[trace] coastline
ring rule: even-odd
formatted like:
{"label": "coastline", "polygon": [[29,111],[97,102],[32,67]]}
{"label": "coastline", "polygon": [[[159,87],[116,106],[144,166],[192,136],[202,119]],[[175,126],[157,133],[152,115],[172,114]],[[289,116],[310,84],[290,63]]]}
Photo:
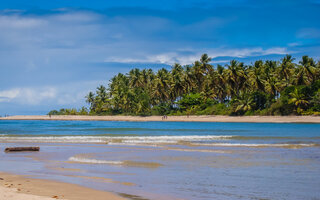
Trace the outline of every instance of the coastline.
{"label": "coastline", "polygon": [[48,200],[53,199],[76,200],[86,200],[88,199],[103,200],[107,199],[112,200],[125,200],[121,197],[109,192],[101,191],[88,188],[73,184],[66,183],[32,178],[20,175],[16,175],[0,172],[0,199],[7,200]]}
{"label": "coastline", "polygon": [[[313,155],[318,154],[320,149],[319,124],[292,124],[216,123],[171,123],[153,122],[147,123],[80,121],[43,121],[42,120],[0,121],[2,134],[0,148],[27,146],[36,146],[40,147],[40,152],[24,152],[0,153],[0,178],[4,178],[0,183],[0,200],[17,200],[82,199],[74,197],[67,196],[69,191],[82,197],[81,192],[87,188],[94,188],[82,196],[86,199],[98,199],[93,195],[107,196],[101,191],[107,191],[126,199],[144,200],[148,199],[171,200],[192,199],[196,200],[209,199],[236,199],[240,197],[247,199],[277,199],[279,195],[284,196],[288,199],[313,199],[319,197],[319,159]],[[2,176],[1,172],[6,172],[14,175],[8,177]],[[12,180],[15,175],[19,180]],[[60,181],[54,183],[46,180]],[[33,181],[28,184],[27,179]],[[211,189],[214,183],[215,190]],[[64,188],[69,188],[65,193]],[[46,193],[41,193],[49,189]],[[22,197],[18,195],[28,195]],[[63,183],[77,184],[72,185]]]}
{"label": "coastline", "polygon": [[144,117],[140,116],[100,116],[78,115],[53,115],[50,117],[47,115],[17,115],[15,116],[0,117],[0,120],[46,120],[69,121],[135,121],[139,122],[158,121],[184,122],[234,122],[257,123],[320,123],[320,116],[215,116],[211,115],[193,116],[169,116],[164,121],[161,116],[148,116]]}

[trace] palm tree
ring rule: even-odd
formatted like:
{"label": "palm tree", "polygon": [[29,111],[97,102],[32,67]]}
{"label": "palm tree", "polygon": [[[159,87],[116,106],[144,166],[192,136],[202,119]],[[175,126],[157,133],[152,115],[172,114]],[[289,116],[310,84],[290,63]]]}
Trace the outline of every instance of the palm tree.
{"label": "palm tree", "polygon": [[238,96],[240,92],[240,91],[245,85],[246,80],[246,76],[244,67],[243,63],[240,63],[235,60],[231,60],[233,61],[230,61],[230,65],[227,65],[228,68],[226,72],[227,76],[227,81],[230,88],[230,93],[231,97],[235,95]]}
{"label": "palm tree", "polygon": [[255,87],[251,88],[252,91],[260,91],[264,92],[265,91],[265,87],[263,83],[262,74],[263,63],[260,59],[260,61],[256,61],[253,67],[252,66],[249,70],[248,76],[249,78],[248,80],[250,84],[248,84]]}
{"label": "palm tree", "polygon": [[186,67],[185,65],[184,74],[184,79],[183,77],[185,84],[184,89],[184,93],[187,93],[194,92],[195,88],[196,88],[196,84],[192,66],[187,65]]}
{"label": "palm tree", "polygon": [[196,92],[201,92],[203,86],[204,78],[204,73],[201,62],[197,61],[196,61],[193,66],[192,69],[193,76],[195,80],[195,81],[197,87],[196,88]]}
{"label": "palm tree", "polygon": [[173,67],[171,73],[171,89],[170,94],[172,101],[176,100],[177,98],[182,96],[184,91],[184,73],[183,69],[181,65],[176,63]]}
{"label": "palm tree", "polygon": [[248,111],[252,110],[253,102],[253,98],[249,96],[246,94],[242,94],[240,95],[241,97],[236,99],[235,101],[237,106],[235,110],[235,112],[244,112],[244,113]]}
{"label": "palm tree", "polygon": [[163,103],[168,101],[169,100],[170,84],[170,75],[168,71],[164,68],[163,68],[159,70],[158,69],[155,80],[154,79],[153,95],[156,99],[156,103],[157,102]]}
{"label": "palm tree", "polygon": [[315,63],[313,59],[305,55],[306,56],[303,56],[301,61],[299,62],[301,65],[298,70],[297,83],[299,85],[309,85],[313,83],[314,83],[315,65]]}
{"label": "palm tree", "polygon": [[215,80],[215,88],[217,96],[218,100],[219,98],[220,103],[223,103],[226,98],[227,94],[227,85],[225,70],[226,69],[220,65],[217,66],[217,71],[216,76],[214,80]]}
{"label": "palm tree", "polygon": [[213,69],[212,66],[208,63],[213,59],[211,58],[206,54],[203,54],[200,59],[201,67],[202,72],[206,74],[206,75],[210,73],[210,71]]}
{"label": "palm tree", "polygon": [[285,80],[285,85],[286,87],[289,86],[290,82],[290,78],[292,74],[292,69],[293,71],[294,67],[293,61],[296,60],[290,55],[286,55],[282,60],[282,62],[280,66],[279,71],[280,78]]}
{"label": "palm tree", "polygon": [[100,101],[104,102],[107,98],[107,91],[105,86],[101,85],[98,87],[97,88],[97,93],[96,91],[97,95],[97,99],[98,97]]}
{"label": "palm tree", "polygon": [[278,66],[276,65],[278,65],[277,61],[274,61],[269,60],[265,61],[265,62],[263,66],[263,77],[264,75],[265,79],[270,78],[270,76],[273,76],[275,71]]}
{"label": "palm tree", "polygon": [[293,104],[295,107],[296,112],[299,114],[301,114],[303,112],[303,108],[309,104],[308,100],[307,99],[303,93],[299,92],[299,91],[296,87],[293,92],[289,93],[289,95],[291,98],[288,102],[289,104]]}
{"label": "palm tree", "polygon": [[[153,107],[163,104],[169,107],[175,108],[176,101],[184,98],[185,96],[193,94],[202,96],[202,101],[211,100],[215,100],[225,104],[226,109],[230,109],[229,104],[237,113],[243,113],[252,109],[254,98],[249,98],[259,94],[269,100],[264,104],[267,109],[275,102],[284,100],[279,94],[289,95],[290,103],[295,109],[295,113],[301,113],[304,109],[314,107],[314,102],[309,103],[307,99],[311,99],[315,96],[313,91],[318,89],[317,81],[320,79],[320,61],[316,63],[313,59],[307,56],[303,56],[299,64],[293,64],[294,59],[290,55],[286,55],[280,62],[268,60],[266,61],[259,60],[248,66],[243,63],[233,60],[226,66],[217,65],[216,68],[210,65],[211,58],[207,54],[203,54],[199,60],[194,62],[192,66],[188,65],[182,66],[178,63],[173,65],[171,71],[163,68],[154,73],[151,69],[145,69],[141,70],[137,68],[133,69],[126,74],[120,73],[112,78],[107,88],[101,85],[97,88],[96,93],[90,92],[86,97],[86,102],[90,104],[90,112],[101,113],[108,111],[112,111],[113,113],[142,114],[151,113]],[[286,89],[289,85],[295,88],[301,84],[305,90],[303,95],[298,89],[288,94]]]}
{"label": "palm tree", "polygon": [[95,96],[93,92],[90,91],[88,94],[89,95],[86,95],[85,99],[86,97],[86,102],[90,105],[90,109],[93,109],[94,105]]}
{"label": "palm tree", "polygon": [[141,74],[139,69],[138,68],[134,68],[136,69],[132,69],[129,73],[128,75],[129,81],[129,85],[131,88],[136,87],[142,87],[143,85],[143,80],[141,78]]}

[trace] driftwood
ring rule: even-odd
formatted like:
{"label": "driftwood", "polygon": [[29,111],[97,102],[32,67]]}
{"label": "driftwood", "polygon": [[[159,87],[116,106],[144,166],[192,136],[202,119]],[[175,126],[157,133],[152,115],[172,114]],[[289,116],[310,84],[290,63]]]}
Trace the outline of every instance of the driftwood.
{"label": "driftwood", "polygon": [[6,147],[5,152],[9,152],[24,151],[39,151],[40,149],[40,147],[9,147],[11,148],[7,148]]}

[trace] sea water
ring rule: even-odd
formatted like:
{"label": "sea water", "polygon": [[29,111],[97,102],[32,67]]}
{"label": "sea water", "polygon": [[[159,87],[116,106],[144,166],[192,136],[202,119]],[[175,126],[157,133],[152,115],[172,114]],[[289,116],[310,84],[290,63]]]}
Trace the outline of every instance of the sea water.
{"label": "sea water", "polygon": [[[196,200],[215,199],[320,199],[320,124],[270,123],[224,123],[190,122],[122,122],[100,121],[0,121],[0,171],[34,176],[39,178],[56,180],[79,184],[87,187],[114,192],[127,197],[143,199],[192,199]],[[3,148],[11,146],[40,146],[40,152],[3,153]]]}

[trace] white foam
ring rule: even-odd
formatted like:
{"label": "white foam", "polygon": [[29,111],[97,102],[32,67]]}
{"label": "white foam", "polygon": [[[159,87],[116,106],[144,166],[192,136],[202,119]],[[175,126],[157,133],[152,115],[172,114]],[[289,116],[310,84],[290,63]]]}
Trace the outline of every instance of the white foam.
{"label": "white foam", "polygon": [[283,144],[254,144],[236,143],[205,143],[207,144],[199,143],[194,143],[194,145],[209,146],[214,146],[231,147],[284,147],[293,146],[310,147],[317,145],[315,144],[303,144],[305,143],[297,144],[291,144],[287,143]]}
{"label": "white foam", "polygon": [[151,144],[176,143],[180,141],[185,141],[189,142],[200,141],[223,140],[229,139],[234,136],[213,136],[207,135],[203,136],[195,135],[189,136],[114,136],[56,136],[39,136],[35,137],[15,136],[10,137],[4,136],[0,137],[0,142],[26,142],[61,143],[95,143],[126,144],[130,145],[139,144]]}
{"label": "white foam", "polygon": [[120,165],[124,163],[121,161],[116,161],[100,160],[95,159],[83,158],[75,157],[71,157],[67,160],[74,162],[82,163],[95,164],[107,164]]}
{"label": "white foam", "polygon": [[93,136],[47,136],[31,137],[33,136],[28,137],[22,136],[23,137],[16,136],[13,136],[9,137],[0,137],[0,141],[3,142],[29,142],[42,143],[40,142],[47,143],[101,143],[106,142],[102,139],[104,138]]}

